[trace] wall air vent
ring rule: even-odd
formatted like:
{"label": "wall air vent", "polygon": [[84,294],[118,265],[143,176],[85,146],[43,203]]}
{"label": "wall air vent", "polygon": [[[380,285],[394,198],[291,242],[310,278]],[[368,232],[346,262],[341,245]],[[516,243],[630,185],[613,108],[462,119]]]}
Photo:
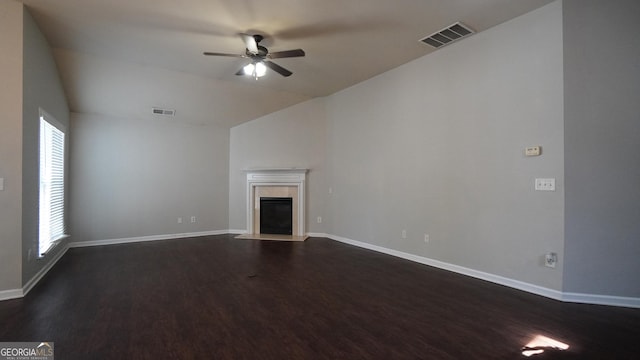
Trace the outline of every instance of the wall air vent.
{"label": "wall air vent", "polygon": [[176,111],[173,109],[151,108],[154,115],[175,116]]}
{"label": "wall air vent", "polygon": [[465,25],[460,22],[456,23],[436,32],[435,33],[420,40],[422,42],[435,48],[439,48],[459,40],[468,36],[475,33],[472,29]]}

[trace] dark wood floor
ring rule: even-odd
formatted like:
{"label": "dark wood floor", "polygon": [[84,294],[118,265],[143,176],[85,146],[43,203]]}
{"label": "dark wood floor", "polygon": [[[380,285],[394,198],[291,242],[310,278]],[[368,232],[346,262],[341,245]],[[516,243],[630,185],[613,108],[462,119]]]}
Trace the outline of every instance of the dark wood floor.
{"label": "dark wood floor", "polygon": [[455,359],[524,359],[520,349],[538,334],[569,344],[570,349],[560,352],[548,351],[531,359],[637,359],[640,355],[640,309],[633,309],[564,303],[321,238],[312,238],[303,243],[240,240],[224,235],[189,239],[71,249],[39,284],[23,299],[0,302],[0,341],[54,341],[56,359]]}

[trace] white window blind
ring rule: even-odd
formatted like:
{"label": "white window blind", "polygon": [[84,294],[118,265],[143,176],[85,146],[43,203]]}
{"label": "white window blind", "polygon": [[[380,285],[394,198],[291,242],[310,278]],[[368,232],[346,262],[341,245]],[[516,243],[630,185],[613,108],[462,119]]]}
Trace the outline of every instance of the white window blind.
{"label": "white window blind", "polygon": [[64,132],[54,126],[50,123],[47,115],[42,112],[40,118],[39,179],[40,177],[39,208],[39,252],[41,256],[52,246],[55,241],[63,237],[65,232],[64,215]]}

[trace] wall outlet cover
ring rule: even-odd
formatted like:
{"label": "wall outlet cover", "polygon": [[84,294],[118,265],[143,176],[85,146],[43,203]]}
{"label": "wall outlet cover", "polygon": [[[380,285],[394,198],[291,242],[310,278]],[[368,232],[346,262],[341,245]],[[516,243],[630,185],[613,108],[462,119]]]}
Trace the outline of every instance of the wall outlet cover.
{"label": "wall outlet cover", "polygon": [[545,256],[545,261],[544,263],[546,267],[555,268],[557,263],[557,254],[555,253],[547,253]]}
{"label": "wall outlet cover", "polygon": [[536,191],[554,191],[556,190],[555,185],[555,178],[536,178],[535,181],[535,185],[534,187]]}

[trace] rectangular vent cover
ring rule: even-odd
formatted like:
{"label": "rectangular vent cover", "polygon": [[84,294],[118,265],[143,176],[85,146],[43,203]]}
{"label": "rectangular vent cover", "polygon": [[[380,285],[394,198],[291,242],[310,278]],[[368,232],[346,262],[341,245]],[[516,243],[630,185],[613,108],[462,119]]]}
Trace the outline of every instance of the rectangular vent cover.
{"label": "rectangular vent cover", "polygon": [[156,108],[152,108],[152,111],[154,115],[160,115],[171,116],[175,116],[175,110],[173,109],[166,109]]}
{"label": "rectangular vent cover", "polygon": [[435,48],[439,48],[443,46],[454,42],[475,33],[472,29],[465,25],[460,22],[458,22],[420,40],[422,42],[431,46]]}

